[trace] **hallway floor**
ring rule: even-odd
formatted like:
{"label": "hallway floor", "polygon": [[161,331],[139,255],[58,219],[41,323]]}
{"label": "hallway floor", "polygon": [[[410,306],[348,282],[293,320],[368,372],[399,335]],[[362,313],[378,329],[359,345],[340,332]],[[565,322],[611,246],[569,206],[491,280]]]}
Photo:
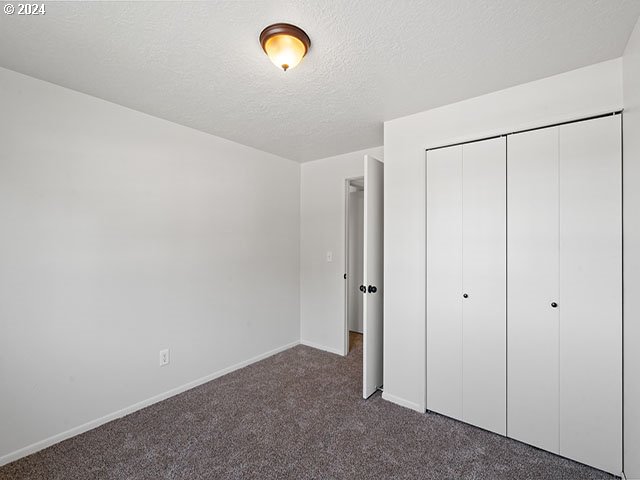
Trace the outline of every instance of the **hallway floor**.
{"label": "hallway floor", "polygon": [[366,401],[361,398],[362,343],[356,341],[349,355],[345,358],[303,346],[298,346],[245,368],[0,468],[0,479],[60,479],[314,479],[487,479],[524,480],[528,479],[581,480],[615,478],[605,473],[520,443],[435,414],[421,414],[384,401],[378,393]]}

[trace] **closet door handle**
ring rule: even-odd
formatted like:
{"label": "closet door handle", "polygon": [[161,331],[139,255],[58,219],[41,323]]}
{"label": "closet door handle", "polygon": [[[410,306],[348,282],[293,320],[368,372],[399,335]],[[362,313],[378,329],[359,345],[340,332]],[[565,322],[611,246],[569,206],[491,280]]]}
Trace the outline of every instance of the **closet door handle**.
{"label": "closet door handle", "polygon": [[362,293],[366,293],[366,287],[364,285],[360,285],[359,289]]}
{"label": "closet door handle", "polygon": [[466,298],[464,299],[468,298],[468,294],[466,293],[464,293],[463,296],[463,298]]}
{"label": "closet door handle", "polygon": [[377,287],[375,286],[369,285],[368,290],[369,293],[376,293],[377,291]]}
{"label": "closet door handle", "polygon": [[550,304],[552,308],[557,308],[558,306],[559,305],[555,302],[551,302],[551,304]]}

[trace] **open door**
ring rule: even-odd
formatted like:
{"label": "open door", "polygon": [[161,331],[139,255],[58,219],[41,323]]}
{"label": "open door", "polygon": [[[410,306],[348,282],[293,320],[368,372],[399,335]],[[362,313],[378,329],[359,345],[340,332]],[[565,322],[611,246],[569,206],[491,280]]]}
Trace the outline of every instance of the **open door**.
{"label": "open door", "polygon": [[369,398],[383,382],[383,192],[384,176],[383,163],[367,154],[365,158],[364,197],[364,267],[363,277],[364,281],[363,322],[363,398]]}

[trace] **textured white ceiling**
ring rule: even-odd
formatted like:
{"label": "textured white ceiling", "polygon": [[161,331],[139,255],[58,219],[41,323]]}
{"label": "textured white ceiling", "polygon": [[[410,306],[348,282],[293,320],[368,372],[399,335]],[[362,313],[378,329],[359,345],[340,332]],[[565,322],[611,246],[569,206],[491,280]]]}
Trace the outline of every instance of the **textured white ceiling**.
{"label": "textured white ceiling", "polygon": [[[46,2],[46,14],[42,18],[0,14],[0,65],[38,78],[301,162],[379,145],[383,142],[383,121],[620,56],[640,11],[640,0],[337,0],[253,1],[196,2]],[[285,21],[304,28],[313,41],[309,54],[297,68],[285,73],[274,67],[262,52],[257,37],[267,24]]]}

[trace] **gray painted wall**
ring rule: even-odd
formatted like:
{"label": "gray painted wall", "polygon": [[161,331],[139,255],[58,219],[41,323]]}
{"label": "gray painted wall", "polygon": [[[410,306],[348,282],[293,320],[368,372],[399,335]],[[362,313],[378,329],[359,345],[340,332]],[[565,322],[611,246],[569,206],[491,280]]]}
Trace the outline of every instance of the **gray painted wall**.
{"label": "gray painted wall", "polygon": [[[299,165],[294,162],[0,68],[0,402],[0,457],[100,418],[213,373],[299,340]],[[171,348],[171,364],[159,368],[159,350]]]}

